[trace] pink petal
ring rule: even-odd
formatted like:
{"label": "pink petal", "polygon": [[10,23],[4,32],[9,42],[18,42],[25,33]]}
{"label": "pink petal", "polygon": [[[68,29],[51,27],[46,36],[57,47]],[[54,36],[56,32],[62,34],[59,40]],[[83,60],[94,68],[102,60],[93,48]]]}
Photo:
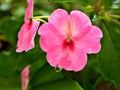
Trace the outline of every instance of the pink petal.
{"label": "pink petal", "polygon": [[77,35],[73,38],[75,42],[76,47],[81,49],[87,53],[90,53],[88,54],[93,53],[98,53],[99,52],[101,48],[100,39],[101,39],[103,35],[102,36],[102,32],[98,27],[94,26],[90,26],[88,27],[83,30],[82,31],[82,32]]}
{"label": "pink petal", "polygon": [[68,23],[67,25],[69,15],[68,14],[65,10],[61,9],[58,9],[56,10],[50,15],[49,20],[49,24],[50,22],[53,26],[54,25],[55,28],[63,34],[66,34],[66,30],[69,30],[65,28],[68,28]]}
{"label": "pink petal", "polygon": [[71,71],[78,71],[82,70],[85,66],[87,62],[87,57],[86,53],[81,51],[82,50],[76,49],[76,50],[72,52],[68,49],[67,50],[63,50],[61,46],[57,46],[55,47],[54,47],[47,52],[47,57],[48,63],[52,66],[56,67],[63,68],[66,70]]}
{"label": "pink petal", "polygon": [[41,35],[40,40],[40,44],[41,48],[45,51],[47,51],[53,47],[54,46],[61,45],[62,41],[64,37],[61,33],[57,30],[56,29],[52,24],[46,23],[44,24],[39,28],[38,33]]}
{"label": "pink petal", "polygon": [[47,60],[50,65],[55,67],[59,65],[59,62],[62,56],[63,56],[63,52],[62,51],[61,46],[56,46],[50,49],[49,50],[47,53]]}
{"label": "pink petal", "polygon": [[39,25],[39,22],[38,22],[34,20],[30,21],[28,21],[24,23],[20,30],[18,34],[18,40],[17,45],[18,49],[17,47],[16,52],[21,52],[25,50],[26,51],[27,51],[33,48],[34,46],[34,38]]}
{"label": "pink petal", "polygon": [[22,71],[21,74],[22,86],[22,90],[27,90],[28,85],[29,81],[29,71],[30,65],[26,66]]}
{"label": "pink petal", "polygon": [[69,52],[71,51],[67,50],[69,51],[63,50],[61,45],[57,46],[56,46],[50,49],[47,53],[47,59],[48,63],[52,66],[66,69],[69,65],[70,67],[71,62],[72,61],[68,59],[70,59],[69,56]]}
{"label": "pink petal", "polygon": [[24,18],[25,22],[28,21],[29,18],[32,18],[33,14],[34,1],[35,0],[27,0],[28,4],[28,6],[26,10],[25,17]]}
{"label": "pink petal", "polygon": [[90,21],[89,17],[82,12],[77,10],[73,10],[70,14],[70,18],[71,24],[70,23],[71,28],[72,36],[74,36],[78,33],[79,33],[86,27],[91,25],[91,21]]}
{"label": "pink petal", "polygon": [[[72,71],[77,71],[75,72],[82,70],[85,66],[87,62],[87,54],[79,49],[76,48],[73,52],[71,52],[68,58],[71,58],[71,63],[69,67],[65,68],[65,70]],[[61,61],[61,63],[62,63],[62,62]]]}

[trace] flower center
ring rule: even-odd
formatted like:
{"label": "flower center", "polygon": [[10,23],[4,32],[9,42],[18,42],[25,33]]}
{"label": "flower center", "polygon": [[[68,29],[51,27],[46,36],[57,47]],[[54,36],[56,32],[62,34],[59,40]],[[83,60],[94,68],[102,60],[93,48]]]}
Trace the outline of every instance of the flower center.
{"label": "flower center", "polygon": [[64,40],[63,45],[63,49],[69,48],[71,50],[75,49],[74,48],[74,44],[73,40],[69,37],[68,37]]}

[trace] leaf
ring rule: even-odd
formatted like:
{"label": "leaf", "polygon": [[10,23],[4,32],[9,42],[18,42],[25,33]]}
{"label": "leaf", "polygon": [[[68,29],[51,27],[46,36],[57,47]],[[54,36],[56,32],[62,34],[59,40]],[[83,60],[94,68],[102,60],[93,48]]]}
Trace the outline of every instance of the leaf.
{"label": "leaf", "polygon": [[60,73],[62,72],[56,72],[54,68],[47,64],[41,68],[35,73],[34,74],[34,75],[31,80],[30,83],[32,87],[34,87],[41,84],[45,84],[49,82],[63,78],[62,74]]}
{"label": "leaf", "polygon": [[[0,69],[1,67],[0,72],[0,88],[8,87],[7,88],[19,87],[20,83],[20,73],[14,71],[14,68],[17,62],[18,55],[14,53],[14,50],[12,50],[8,52],[4,52],[0,54]],[[6,90],[4,89],[0,89],[1,90]]]}
{"label": "leaf", "polygon": [[120,86],[120,67],[119,69],[120,65],[120,47],[118,47],[120,35],[120,33],[118,33],[116,32],[117,28],[117,25],[113,24],[114,23],[109,23],[109,25],[107,28],[105,24],[102,24],[102,28],[104,35],[102,42],[102,49],[98,57],[99,57],[99,62],[98,62],[101,73],[103,77],[109,81],[110,81],[116,85],[116,86]]}
{"label": "leaf", "polygon": [[82,87],[80,87],[78,83],[72,80],[63,79],[61,80],[55,81],[47,84],[36,87],[35,87],[32,89],[31,90],[35,89],[33,90],[83,90]]}
{"label": "leaf", "polygon": [[115,0],[109,0],[103,1],[105,0],[98,0],[102,2],[101,6],[102,5],[103,5],[107,8],[111,8],[110,7]]}
{"label": "leaf", "polygon": [[120,0],[115,0],[112,4],[110,8],[110,12],[111,12],[109,15],[114,18],[118,18],[119,20],[120,16]]}
{"label": "leaf", "polygon": [[7,16],[9,17],[3,17],[5,18],[1,19],[0,26],[0,32],[2,32],[5,36],[8,41],[13,45],[17,44],[16,43],[17,38],[17,34],[20,28],[21,20],[19,19],[15,19],[17,18],[13,17]]}
{"label": "leaf", "polygon": [[77,73],[74,73],[74,76],[73,76],[75,79],[76,80],[79,82],[82,87],[86,90],[93,90],[93,87],[96,82],[97,78],[100,76],[98,72],[98,65],[97,64],[98,60],[96,56],[97,55],[88,55],[88,62],[84,69],[81,71]]}

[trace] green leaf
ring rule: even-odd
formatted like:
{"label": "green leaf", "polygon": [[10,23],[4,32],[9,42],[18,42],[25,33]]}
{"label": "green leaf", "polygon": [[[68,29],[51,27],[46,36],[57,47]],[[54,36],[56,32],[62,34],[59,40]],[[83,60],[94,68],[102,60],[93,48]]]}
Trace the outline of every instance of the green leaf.
{"label": "green leaf", "polygon": [[102,28],[104,35],[102,42],[102,49],[99,55],[99,62],[98,62],[102,76],[109,81],[110,81],[116,85],[116,86],[120,86],[120,67],[119,69],[120,65],[120,47],[119,43],[120,33],[117,33],[116,31],[117,29],[120,30],[120,29],[118,29],[119,26],[116,25],[112,23],[109,23],[107,27],[106,26],[105,24],[102,24]]}
{"label": "green leaf", "polygon": [[30,83],[32,87],[34,87],[41,84],[45,84],[49,82],[63,78],[62,73],[60,72],[56,72],[54,68],[47,64],[41,68],[35,73],[34,74],[34,75],[31,80]]}
{"label": "green leaf", "polygon": [[55,81],[47,84],[36,87],[35,87],[32,89],[31,90],[35,89],[33,90],[83,90],[82,87],[80,87],[78,83],[72,80],[69,80],[64,79],[56,81]]}
{"label": "green leaf", "polygon": [[99,78],[100,74],[99,76],[98,69],[98,63],[97,65],[98,60],[96,56],[98,55],[88,55],[88,62],[84,69],[81,71],[77,73],[73,73],[76,75],[72,76],[78,81],[79,81],[80,85],[86,90],[93,90],[93,87],[96,82],[97,78]]}
{"label": "green leaf", "polygon": [[[20,82],[20,73],[19,72],[15,72],[14,69],[17,62],[18,55],[15,53],[14,54],[14,50],[12,50],[8,52],[2,52],[0,55],[0,69],[1,67],[0,72],[0,88],[8,87],[7,88],[19,87],[21,83]],[[4,89],[0,89],[1,90],[6,90]]]}
{"label": "green leaf", "polygon": [[112,14],[112,17],[119,18],[120,18],[120,0],[115,0],[112,4],[110,8],[110,13],[111,11],[110,17]]}
{"label": "green leaf", "polygon": [[103,5],[107,8],[111,8],[110,7],[115,0],[104,0],[106,1],[102,0],[98,0],[102,2],[101,6],[102,5]]}
{"label": "green leaf", "polygon": [[3,17],[5,18],[1,19],[0,26],[0,32],[2,32],[5,36],[8,41],[13,45],[15,45],[17,40],[17,34],[20,28],[21,22],[21,20],[19,19],[15,19],[17,18],[13,17],[7,16],[9,17]]}

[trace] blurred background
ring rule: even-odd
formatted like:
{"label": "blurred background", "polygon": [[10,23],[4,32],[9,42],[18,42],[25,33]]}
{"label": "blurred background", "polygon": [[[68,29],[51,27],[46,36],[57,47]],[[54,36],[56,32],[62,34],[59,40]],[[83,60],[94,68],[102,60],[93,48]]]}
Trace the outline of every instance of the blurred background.
{"label": "blurred background", "polygon": [[21,82],[20,73],[23,68],[27,65],[29,64],[31,65],[30,70],[30,80],[28,88],[28,90],[120,90],[120,0],[48,0],[34,0],[35,3],[34,8],[34,16],[49,15],[56,9],[58,8],[62,8],[70,12],[75,9],[80,10],[87,14],[90,18],[93,24],[93,25],[97,25],[102,31],[104,35],[101,41],[102,45],[102,49],[101,50],[98,54],[88,55],[88,61],[87,65],[82,71],[78,72],[70,72],[62,70],[63,71],[57,72],[57,70],[53,67],[52,67],[47,63],[46,58],[46,53],[41,50],[39,46],[39,35],[37,34],[35,38],[35,48],[31,50],[26,53],[24,52],[20,53],[16,53],[16,49],[17,35],[19,31],[21,26],[24,22],[24,16],[27,5],[27,1],[25,0],[0,0],[0,90],[21,90]]}

